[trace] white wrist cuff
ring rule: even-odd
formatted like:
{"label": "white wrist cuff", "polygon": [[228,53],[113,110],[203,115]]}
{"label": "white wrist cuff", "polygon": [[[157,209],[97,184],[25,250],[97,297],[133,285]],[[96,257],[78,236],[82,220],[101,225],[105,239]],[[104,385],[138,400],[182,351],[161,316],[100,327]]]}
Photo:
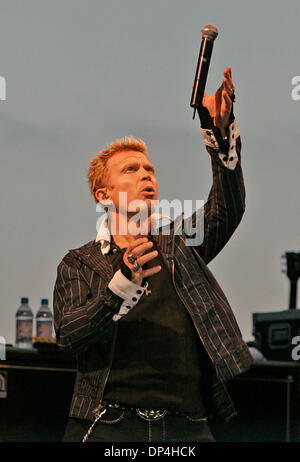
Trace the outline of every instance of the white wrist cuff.
{"label": "white wrist cuff", "polygon": [[234,170],[236,165],[238,161],[238,155],[236,149],[236,140],[240,135],[239,129],[235,118],[234,120],[229,126],[229,134],[228,138],[229,144],[229,149],[227,154],[221,151],[219,144],[214,134],[212,129],[206,129],[200,128],[201,133],[204,139],[205,145],[215,150],[218,155],[224,166],[231,170]]}
{"label": "white wrist cuff", "polygon": [[145,291],[147,292],[148,282],[143,286],[138,285],[127,279],[119,269],[114,275],[108,285],[109,289],[125,301],[122,304],[118,313],[113,316],[113,320],[117,321],[123,316],[127,314],[138,302]]}

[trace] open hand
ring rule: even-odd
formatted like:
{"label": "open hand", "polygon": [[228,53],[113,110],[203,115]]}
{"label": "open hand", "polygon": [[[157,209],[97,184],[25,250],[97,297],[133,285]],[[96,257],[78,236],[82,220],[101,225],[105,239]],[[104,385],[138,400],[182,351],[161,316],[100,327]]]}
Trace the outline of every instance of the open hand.
{"label": "open hand", "polygon": [[214,125],[218,127],[221,131],[222,135],[225,136],[226,132],[225,130],[229,123],[229,120],[232,107],[232,100],[234,96],[234,90],[235,88],[232,79],[231,67],[229,65],[224,71],[224,76],[222,84],[219,88],[214,95],[208,95],[204,92],[203,100],[202,104],[207,108],[210,114],[214,121]]}

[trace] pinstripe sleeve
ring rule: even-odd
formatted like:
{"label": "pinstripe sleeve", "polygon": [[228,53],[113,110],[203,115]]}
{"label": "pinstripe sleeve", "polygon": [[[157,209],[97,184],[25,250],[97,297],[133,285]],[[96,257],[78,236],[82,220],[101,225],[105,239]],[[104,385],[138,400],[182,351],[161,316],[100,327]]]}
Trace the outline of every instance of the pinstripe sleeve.
{"label": "pinstripe sleeve", "polygon": [[[216,139],[211,136],[212,131],[206,130],[206,137],[204,136],[207,150],[211,156],[213,179],[213,184],[209,194],[208,199],[204,206],[204,223],[203,240],[201,245],[195,248],[204,261],[208,263],[219,253],[228,241],[239,224],[245,211],[245,190],[242,170],[241,165],[241,141],[239,132],[237,126],[235,118],[228,130],[232,140],[228,143],[227,150],[229,152],[224,152],[224,146],[219,146]],[[200,215],[199,211],[193,214],[192,219],[192,228],[197,229],[197,219]]]}
{"label": "pinstripe sleeve", "polygon": [[66,256],[62,261],[58,267],[53,299],[54,317],[54,324],[58,346],[74,353],[86,348],[89,344],[101,339],[101,337],[109,325],[113,323],[112,318],[119,311],[122,299],[109,290],[106,284],[103,284],[103,288],[98,287],[98,298],[91,298],[91,289],[70,257]]}

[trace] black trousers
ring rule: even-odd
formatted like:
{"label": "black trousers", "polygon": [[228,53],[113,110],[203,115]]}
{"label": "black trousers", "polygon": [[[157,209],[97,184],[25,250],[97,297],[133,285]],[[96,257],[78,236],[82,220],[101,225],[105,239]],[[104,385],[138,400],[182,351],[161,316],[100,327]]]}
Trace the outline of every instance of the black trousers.
{"label": "black trousers", "polygon": [[[89,442],[192,442],[213,442],[215,441],[208,425],[206,419],[196,419],[186,416],[167,415],[157,420],[150,421],[142,418],[134,412],[129,415],[124,412],[114,416],[108,416],[103,415],[94,426],[86,441]],[[93,422],[80,419],[69,418],[64,437],[64,442],[81,442],[90,428]]]}

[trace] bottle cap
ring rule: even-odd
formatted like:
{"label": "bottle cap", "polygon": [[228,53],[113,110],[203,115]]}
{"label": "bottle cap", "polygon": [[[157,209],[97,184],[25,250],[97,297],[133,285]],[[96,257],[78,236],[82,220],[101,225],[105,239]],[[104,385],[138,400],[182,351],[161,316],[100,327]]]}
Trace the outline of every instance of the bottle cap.
{"label": "bottle cap", "polygon": [[22,297],[21,300],[21,304],[28,304],[29,299],[27,298],[29,297]]}
{"label": "bottle cap", "polygon": [[41,302],[42,305],[47,305],[48,303],[48,299],[42,299]]}

